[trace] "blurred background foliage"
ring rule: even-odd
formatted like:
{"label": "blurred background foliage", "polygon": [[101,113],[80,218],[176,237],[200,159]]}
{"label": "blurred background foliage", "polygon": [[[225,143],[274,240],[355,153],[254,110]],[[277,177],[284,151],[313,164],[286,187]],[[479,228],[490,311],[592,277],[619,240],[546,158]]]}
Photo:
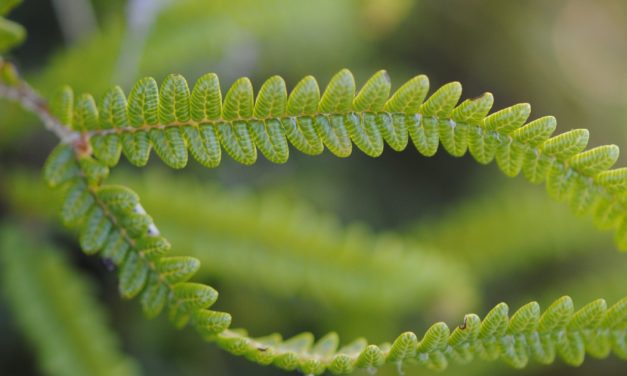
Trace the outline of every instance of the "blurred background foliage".
{"label": "blurred background foliage", "polygon": [[[389,150],[375,160],[357,152],[343,161],[327,153],[315,158],[294,153],[286,165],[278,166],[261,159],[253,168],[227,161],[211,172],[192,164],[183,172],[169,171],[154,157],[148,169],[139,170],[123,162],[111,178],[135,188],[163,233],[173,241],[174,252],[201,258],[204,268],[199,276],[220,290],[219,308],[233,313],[235,326],[244,326],[257,336],[277,330],[288,336],[307,329],[318,335],[336,329],[345,342],[362,335],[376,342],[386,340],[405,330],[423,331],[431,322],[443,320],[453,327],[471,310],[483,316],[496,302],[507,301],[512,309],[534,298],[544,305],[566,293],[581,303],[603,296],[611,304],[625,294],[627,260],[614,249],[610,234],[597,231],[590,221],[574,217],[566,206],[549,201],[542,188],[502,176],[494,166],[480,167],[468,156],[457,159],[443,153],[426,160],[409,148],[400,154]],[[28,0],[10,16],[27,27],[29,37],[11,56],[35,87],[45,95],[65,83],[97,95],[116,83],[126,88],[144,74],[161,79],[168,73],[183,73],[191,82],[209,70],[219,74],[225,89],[236,77],[248,75],[257,85],[272,74],[281,74],[292,87],[303,75],[312,74],[324,82],[343,66],[351,69],[360,83],[377,70],[385,67],[397,84],[419,73],[428,73],[433,87],[455,79],[463,83],[466,98],[492,91],[498,108],[518,102],[531,102],[534,116],[556,115],[561,131],[579,127],[591,128],[591,145],[614,143],[627,148],[627,3],[620,0],[497,1],[325,0],[212,0]],[[56,141],[29,115],[4,102],[0,104],[0,212],[3,225],[0,253],[3,297],[0,304],[0,375],[68,375],[75,366],[71,349],[50,367],[50,347],[32,332],[46,329],[35,310],[50,309],[62,319],[64,310],[53,310],[47,301],[37,305],[20,304],[20,296],[43,291],[16,293],[11,272],[27,259],[41,264],[33,278],[75,280],[90,287],[59,294],[84,303],[64,308],[77,317],[103,306],[102,317],[81,329],[108,333],[105,347],[77,349],[101,352],[109,361],[96,365],[104,375],[116,368],[148,375],[281,375],[281,371],[246,363],[201,342],[191,331],[175,331],[161,317],[151,321],[142,318],[139,305],[118,299],[114,275],[98,261],[80,254],[75,237],[57,221],[58,199],[40,180],[38,169]],[[580,369],[531,366],[518,374],[625,374],[625,365],[612,358],[603,362],[588,359]],[[477,361],[468,367],[451,367],[446,374],[502,374],[515,372],[505,366]],[[414,367],[409,374],[432,373]],[[380,374],[397,374],[391,366]]]}

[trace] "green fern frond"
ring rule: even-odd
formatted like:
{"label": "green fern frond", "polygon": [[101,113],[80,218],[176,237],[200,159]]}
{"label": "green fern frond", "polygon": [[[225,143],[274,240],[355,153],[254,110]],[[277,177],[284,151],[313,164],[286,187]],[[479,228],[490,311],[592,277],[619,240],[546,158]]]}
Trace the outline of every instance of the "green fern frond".
{"label": "green fern frond", "polygon": [[104,310],[92,296],[90,281],[75,272],[61,256],[60,251],[44,245],[27,241],[31,236],[18,227],[5,225],[0,230],[0,260],[2,285],[14,318],[37,350],[38,360],[42,369],[49,375],[75,376],[92,375],[112,376],[135,375],[139,374],[137,365],[129,358],[119,352],[118,342],[105,323]]}
{"label": "green fern frond", "polygon": [[[171,247],[139,203],[136,195],[125,188],[100,185],[109,173],[102,161],[118,159],[118,155],[95,160],[86,147],[61,144],[53,152],[43,169],[49,185],[70,187],[65,205],[69,222],[76,221],[80,229],[80,243],[86,254],[100,253],[119,267],[120,294],[127,299],[140,295],[145,314],[155,317],[167,306],[171,322],[178,328],[190,324],[205,338],[233,353],[263,364],[273,364],[286,370],[297,369],[308,374],[319,374],[328,369],[336,373],[347,373],[356,368],[376,369],[386,363],[419,363],[435,369],[444,369],[450,360],[465,362],[476,356],[489,360],[502,359],[515,367],[524,367],[530,358],[542,363],[552,363],[557,354],[569,364],[580,365],[586,352],[604,358],[612,349],[619,357],[626,358],[625,298],[607,311],[604,301],[599,300],[575,313],[569,297],[558,299],[541,317],[538,306],[531,303],[509,319],[507,305],[499,304],[482,321],[474,315],[467,316],[464,324],[453,332],[443,323],[433,325],[419,342],[415,333],[405,333],[392,344],[368,345],[363,339],[336,354],[339,339],[332,333],[314,345],[313,336],[306,333],[283,342],[277,334],[258,340],[248,337],[244,330],[230,330],[231,317],[228,313],[209,310],[217,298],[217,292],[209,286],[189,281],[200,265],[194,258],[165,256]],[[351,73],[344,70],[335,76],[317,104],[310,99],[321,97],[312,78],[303,81],[292,104],[306,103],[293,110],[309,111],[318,139],[308,141],[309,146],[321,142],[339,156],[349,156],[353,142],[365,152],[378,155],[380,139],[402,141],[403,127],[424,155],[434,154],[440,141],[452,155],[462,155],[468,147],[468,130],[474,127],[478,136],[484,137],[482,159],[493,154],[500,168],[508,175],[518,174],[530,156],[545,153],[547,171],[535,175],[546,176],[548,192],[559,199],[575,188],[586,190],[592,202],[605,198],[623,219],[621,193],[596,183],[604,179],[597,178],[616,156],[615,147],[605,147],[584,153],[588,131],[578,129],[547,140],[536,139],[550,132],[537,130],[538,124],[554,128],[554,121],[540,120],[521,129],[529,114],[529,105],[518,105],[481,118],[478,124],[456,123],[451,117],[461,94],[459,83],[446,84],[424,102],[424,79],[418,77],[407,84],[383,106],[401,108],[411,113],[351,112],[351,106],[381,108],[381,92],[387,93],[386,77],[382,72],[370,81],[358,101],[354,100],[355,86]],[[189,91],[180,77],[171,75],[163,86],[161,100],[155,80],[145,78],[132,90],[127,108],[123,100],[113,101],[112,113],[127,114],[129,127],[116,127],[127,120],[103,130],[95,119],[92,99],[84,95],[77,103],[72,125],[87,139],[117,135],[123,136],[122,149],[132,161],[146,162],[152,146],[165,162],[173,167],[183,167],[187,160],[186,144],[180,133],[181,128],[213,128],[225,150],[241,162],[252,163],[256,158],[256,146],[266,155],[287,155],[287,144],[276,140],[286,138],[282,118],[254,118],[255,114],[271,114],[287,112],[284,85],[279,78],[270,79],[254,103],[252,87],[247,79],[239,79],[228,92],[218,120],[209,124],[178,123],[190,117]],[[484,116],[492,99],[486,94],[474,108],[467,103],[454,115],[458,118]],[[208,107],[218,104],[219,93],[208,94],[204,83],[195,98],[212,98],[211,103],[196,104],[197,116],[206,116]],[[510,134],[516,131],[530,142],[539,142],[536,147],[518,141]],[[366,115],[390,119],[367,124]],[[268,120],[277,120],[275,132],[265,125]],[[586,202],[570,200],[571,205],[585,206]],[[159,124],[162,119],[174,120],[174,124]],[[65,107],[57,113],[69,113],[65,99]],[[289,118],[297,123],[303,115]]]}
{"label": "green fern frond", "polygon": [[[557,355],[570,365],[580,365],[586,352],[595,357],[606,357],[612,351],[623,359],[627,359],[627,297],[608,309],[603,300],[597,300],[575,313],[571,298],[564,297],[556,301],[541,315],[536,302],[524,307],[509,320],[507,304],[500,303],[481,320],[475,315],[467,315],[463,324],[452,332],[446,324],[438,323],[429,328],[421,340],[412,332],[404,333],[391,344],[369,345],[362,339],[336,352],[339,341],[336,335],[330,334],[315,344],[311,334],[305,333],[283,342],[278,334],[254,340],[241,329],[230,330],[231,317],[228,313],[209,310],[217,298],[217,292],[209,286],[188,281],[198,269],[198,262],[192,258],[172,258],[165,256],[170,246],[161,235],[134,195],[124,188],[99,186],[104,173],[97,169],[81,169],[85,160],[98,164],[91,156],[76,152],[74,160],[66,158],[67,153],[74,153],[70,145],[58,145],[46,165],[44,175],[50,177],[64,175],[64,179],[47,179],[51,186],[83,183],[86,191],[95,198],[89,212],[95,212],[80,224],[82,243],[88,253],[100,252],[119,266],[120,292],[127,299],[141,294],[143,309],[148,316],[154,316],[167,306],[171,323],[180,328],[190,323],[205,340],[213,341],[226,350],[261,364],[271,364],[286,370],[297,369],[306,374],[319,374],[328,369],[334,373],[348,373],[357,368],[376,369],[387,363],[397,364],[416,363],[438,370],[445,369],[450,361],[467,362],[476,357],[488,360],[501,359],[515,367],[524,367],[531,358],[546,365],[552,363]],[[73,175],[60,173],[77,170]]]}
{"label": "green fern frond", "polygon": [[[222,102],[217,75],[204,75],[190,91],[181,75],[167,76],[160,89],[152,77],[140,80],[132,90],[127,103],[121,90],[115,87],[105,95],[98,110],[88,93],[78,99],[71,126],[89,139],[95,156],[109,166],[115,166],[122,152],[133,165],[142,166],[147,163],[152,148],[166,164],[174,168],[184,168],[188,161],[188,151],[200,163],[208,167],[217,167],[222,157],[221,148],[239,163],[252,164],[257,160],[257,149],[270,161],[283,164],[289,157],[289,144],[306,154],[319,155],[325,146],[335,155],[345,158],[351,154],[353,143],[368,156],[376,157],[381,154],[385,142],[394,150],[404,150],[410,138],[419,152],[426,156],[435,155],[440,143],[450,155],[461,157],[468,151],[479,163],[486,164],[494,160],[507,177],[522,174],[533,183],[545,183],[551,197],[568,202],[573,211],[580,215],[591,213],[601,227],[616,230],[616,241],[621,249],[627,249],[627,222],[624,189],[626,183],[624,169],[608,170],[618,159],[618,146],[608,145],[584,151],[588,141],[588,131],[584,129],[573,130],[550,138],[556,126],[554,117],[544,117],[524,125],[530,113],[529,104],[519,104],[488,115],[494,99],[489,93],[457,105],[462,87],[456,82],[445,85],[426,98],[428,79],[420,75],[405,83],[389,100],[390,82],[386,73],[381,71],[374,75],[356,96],[354,76],[347,70],[342,70],[333,77],[322,95],[314,78],[306,76],[288,96],[283,79],[275,76],[265,82],[255,101],[252,85],[246,77],[238,80],[231,86]],[[55,113],[66,114],[71,112],[70,92],[65,89]]]}

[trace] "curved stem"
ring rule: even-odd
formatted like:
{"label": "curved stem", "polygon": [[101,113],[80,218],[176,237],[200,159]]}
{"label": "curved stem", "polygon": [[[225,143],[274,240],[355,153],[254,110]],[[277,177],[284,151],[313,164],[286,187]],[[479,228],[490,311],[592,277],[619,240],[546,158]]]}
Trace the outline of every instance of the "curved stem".
{"label": "curved stem", "polygon": [[[5,98],[21,105],[24,109],[37,115],[47,129],[56,135],[62,143],[74,143],[82,137],[79,132],[73,131],[60,122],[50,111],[47,101],[42,97],[25,81],[19,76],[15,84],[9,85],[0,80],[0,98]],[[0,70],[10,63],[0,61]]]}

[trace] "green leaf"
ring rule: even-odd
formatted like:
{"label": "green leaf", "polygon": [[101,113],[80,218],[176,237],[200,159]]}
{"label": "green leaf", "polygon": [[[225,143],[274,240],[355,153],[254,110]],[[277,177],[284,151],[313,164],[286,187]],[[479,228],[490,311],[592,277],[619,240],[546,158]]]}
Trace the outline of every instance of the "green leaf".
{"label": "green leaf", "polygon": [[113,224],[107,217],[103,210],[98,206],[93,205],[87,216],[81,231],[79,239],[82,250],[87,254],[94,254],[100,251],[103,247],[106,241]]}
{"label": "green leaf", "polygon": [[523,163],[522,170],[525,177],[531,182],[535,184],[538,184],[544,181],[548,174],[553,162],[551,158],[535,148],[531,148],[527,150],[523,159]]}
{"label": "green leaf", "polygon": [[207,310],[194,311],[193,320],[194,327],[204,337],[210,337],[227,329],[231,322],[231,315],[227,313]]}
{"label": "green leaf", "polygon": [[400,362],[406,359],[415,357],[417,349],[418,344],[418,340],[416,336],[413,332],[405,332],[398,337],[394,342],[387,356],[386,361],[391,362]]}
{"label": "green leaf", "polygon": [[456,123],[451,120],[447,121],[439,121],[439,127],[440,141],[445,150],[454,157],[460,157],[464,155],[468,147],[468,125],[461,123]]}
{"label": "green leaf", "polygon": [[111,167],[117,165],[122,151],[122,147],[119,135],[117,134],[107,134],[103,135],[98,135],[90,137],[90,141],[95,157],[106,165]]}
{"label": "green leaf", "polygon": [[136,240],[135,247],[137,253],[143,258],[150,260],[159,260],[161,256],[168,252],[171,248],[171,245],[168,240],[163,237],[159,236],[143,236]]}
{"label": "green leaf", "polygon": [[69,186],[66,192],[64,202],[60,212],[62,220],[66,225],[74,225],[79,223],[84,217],[89,210],[93,206],[95,202],[92,195],[91,195],[83,181],[77,180],[70,186]]}
{"label": "green leaf", "polygon": [[[380,113],[374,114],[374,120],[384,139],[392,149],[399,152],[404,150],[407,146],[409,140],[407,127],[404,115],[394,114],[394,116],[390,116],[390,114],[384,112]],[[364,117],[370,115],[364,113]]]}
{"label": "green leaf", "polygon": [[229,121],[233,120],[248,119],[253,116],[253,90],[252,85],[249,79],[245,77],[239,79],[231,86],[226,95],[222,110],[222,118]]}
{"label": "green leaf", "polygon": [[483,120],[483,128],[490,130],[494,130],[503,134],[509,134],[523,125],[529,117],[531,109],[529,103],[522,103],[501,110],[488,116],[488,117]]}
{"label": "green leaf", "polygon": [[382,351],[378,346],[374,345],[368,345],[360,354],[355,364],[357,367],[364,368],[372,369],[380,367],[384,363],[385,359],[384,355]]}
{"label": "green leaf", "polygon": [[452,120],[468,124],[476,124],[483,120],[489,112],[493,105],[494,99],[492,93],[487,92],[477,98],[473,99],[467,99],[454,109],[451,115]]}
{"label": "green leaf", "polygon": [[287,105],[287,111],[290,116],[295,116],[315,114],[317,112],[318,104],[320,100],[320,92],[318,84],[314,77],[310,76],[307,76],[302,79],[290,93]]}
{"label": "green leaf", "polygon": [[142,309],[145,315],[149,318],[153,318],[159,315],[163,309],[167,301],[168,287],[159,281],[160,277],[159,274],[153,272],[149,275],[147,286],[142,293],[141,298]]}
{"label": "green leaf", "polygon": [[479,127],[470,127],[468,131],[468,148],[471,155],[481,164],[488,164],[494,159],[498,145],[499,145],[497,137],[491,132]]}
{"label": "green leaf", "polygon": [[130,236],[134,238],[142,236],[148,234],[150,226],[153,224],[151,217],[144,213],[135,211],[131,213],[128,213],[120,218],[118,218],[121,225],[129,234]]}
{"label": "green leaf", "polygon": [[317,155],[323,152],[324,148],[321,138],[318,135],[314,126],[313,118],[303,116],[297,118],[291,117],[282,119],[282,124],[289,142],[298,150],[306,154],[313,155]]}
{"label": "green leaf", "polygon": [[450,116],[461,96],[462,90],[461,84],[458,82],[451,82],[441,87],[429,97],[426,102],[421,105],[420,112],[426,117],[433,117],[446,118]]}
{"label": "green leaf", "polygon": [[517,310],[509,321],[508,332],[514,334],[526,334],[535,331],[538,325],[540,317],[540,305],[536,302],[530,302]]}
{"label": "green leaf", "polygon": [[187,165],[188,155],[184,139],[179,128],[180,127],[168,127],[164,129],[151,129],[148,133],[148,137],[155,151],[164,163],[175,169],[182,169]]}
{"label": "green leaf", "polygon": [[81,156],[79,159],[79,166],[84,178],[85,178],[90,186],[94,186],[98,185],[105,179],[109,176],[109,168],[103,164],[89,156]]}
{"label": "green leaf", "polygon": [[198,259],[186,256],[175,256],[173,257],[164,257],[159,260],[158,268],[160,277],[168,284],[173,284],[187,281],[195,274],[200,267],[200,263]]}
{"label": "green leaf", "polygon": [[129,126],[129,121],[127,111],[127,102],[123,91],[119,86],[115,86],[107,91],[101,100],[99,109],[100,111],[100,129],[125,128]]}
{"label": "green leaf", "polygon": [[211,168],[217,167],[220,163],[221,159],[221,151],[219,138],[215,126],[205,124],[198,127],[192,125],[182,127],[182,133],[189,151],[197,162],[206,167]]}
{"label": "green leaf", "polygon": [[435,155],[439,145],[439,124],[437,120],[432,118],[422,118],[418,115],[414,116],[406,116],[406,122],[409,134],[416,148],[419,152],[421,154],[428,157]]}
{"label": "green leaf", "polygon": [[146,165],[150,157],[151,144],[148,135],[144,130],[131,133],[122,133],[122,151],[123,153],[130,163],[138,167],[142,167]]}
{"label": "green leaf", "polygon": [[504,303],[500,303],[489,312],[482,321],[478,338],[481,339],[486,339],[503,336],[508,327],[508,313],[509,307]]}
{"label": "green leaf", "polygon": [[330,114],[342,114],[351,110],[352,103],[355,96],[355,82],[352,74],[348,69],[343,69],[332,77],[323,94],[318,107],[320,112]]}
{"label": "green leaf", "polygon": [[135,297],[145,286],[149,272],[149,269],[144,260],[135,252],[131,251],[123,262],[120,269],[119,276],[119,290],[122,297],[128,299]]}
{"label": "green leaf", "polygon": [[568,324],[569,328],[575,330],[584,330],[587,328],[597,328],[601,323],[607,311],[607,303],[602,299],[598,299],[581,308],[573,315]]}
{"label": "green leaf", "polygon": [[562,164],[554,163],[549,169],[546,181],[546,187],[550,196],[557,200],[560,200],[566,197],[571,191],[575,178],[574,174],[569,170],[565,168]]}
{"label": "green leaf", "polygon": [[221,144],[229,155],[237,162],[247,165],[251,165],[255,163],[257,159],[257,151],[252,138],[248,130],[247,123],[240,121],[236,121],[232,124],[222,123],[218,123],[218,133]]}
{"label": "green leaf", "polygon": [[287,100],[287,92],[284,80],[279,76],[274,76],[264,82],[257,96],[254,108],[254,117],[261,119],[283,116],[286,112]]}
{"label": "green leaf", "polygon": [[618,159],[619,155],[619,148],[615,145],[603,145],[575,155],[569,159],[568,163],[569,163],[571,167],[587,175],[595,175],[598,173],[608,169],[614,165]]}
{"label": "green leaf", "polygon": [[618,192],[623,191],[627,189],[627,168],[619,168],[614,170],[604,171],[595,176],[595,182],[601,185],[606,188],[612,192]]}
{"label": "green leaf", "polygon": [[546,116],[535,120],[517,129],[512,132],[512,137],[522,143],[527,144],[533,147],[539,145],[548,139],[553,132],[555,131],[557,123],[555,117],[551,116]]}
{"label": "green leaf", "polygon": [[288,143],[280,121],[276,119],[268,119],[264,121],[251,121],[248,126],[249,133],[256,146],[267,159],[275,163],[281,164],[287,162],[289,155]]}
{"label": "green leaf", "polygon": [[122,264],[126,257],[130,249],[130,245],[121,233],[120,231],[114,228],[110,232],[106,240],[103,248],[100,255],[104,259],[110,260],[114,265],[118,266]]}
{"label": "green leaf", "polygon": [[524,145],[510,138],[509,138],[500,142],[497,147],[495,156],[496,156],[497,165],[507,176],[512,177],[517,176],[522,167],[525,154]]}
{"label": "green leaf", "polygon": [[57,118],[59,122],[67,127],[72,128],[73,126],[73,118],[74,112],[73,108],[74,104],[74,94],[72,88],[66,85],[65,85],[56,90],[52,98],[50,108],[51,113]]}
{"label": "green leaf", "polygon": [[420,75],[413,78],[400,87],[386,103],[384,109],[387,111],[401,113],[411,115],[417,114],[429,90],[429,81],[427,77],[423,75]]}
{"label": "green leaf", "polygon": [[314,126],[323,143],[329,150],[332,153],[338,157],[343,158],[350,156],[352,152],[352,145],[350,137],[344,123],[344,117],[341,115],[332,115],[328,117],[323,115],[317,115],[314,120]]}
{"label": "green leaf", "polygon": [[371,77],[362,88],[353,101],[352,107],[354,111],[362,112],[365,111],[378,112],[383,111],[386,102],[390,95],[391,85],[390,77],[385,70],[380,70]]}
{"label": "green leaf", "polygon": [[155,125],[159,123],[159,90],[156,81],[151,77],[147,77],[138,81],[130,92],[128,100],[128,115],[130,123],[133,127],[142,127],[148,125]]}
{"label": "green leaf", "polygon": [[64,144],[59,144],[50,154],[45,163],[43,170],[44,179],[50,187],[56,187],[79,175],[80,171],[78,167],[74,151],[71,146]]}
{"label": "green leaf", "polygon": [[98,110],[94,98],[89,94],[82,94],[77,100],[76,106],[74,108],[74,116],[72,124],[74,129],[82,132],[97,129],[99,125],[98,118],[99,120]]}
{"label": "green leaf", "polygon": [[127,187],[119,185],[100,186],[96,192],[97,198],[106,205],[108,210],[118,214],[124,214],[133,211],[139,203],[139,198],[137,194]]}
{"label": "green leaf", "polygon": [[417,349],[416,348],[417,353],[428,353],[430,352],[443,350],[447,347],[448,339],[450,334],[450,330],[446,324],[442,322],[438,322],[440,323],[433,324],[426,332],[422,339],[418,344]]}
{"label": "green leaf", "polygon": [[573,315],[574,308],[572,299],[568,296],[564,296],[552,303],[541,316],[538,327],[538,331],[543,332],[551,332],[565,327],[571,319]]}
{"label": "green leaf", "polygon": [[159,119],[161,124],[168,125],[176,123],[187,123],[190,119],[190,92],[186,81],[184,77],[178,74],[169,74],[164,80],[161,86],[159,94]]}
{"label": "green leaf", "polygon": [[544,153],[551,155],[563,160],[567,159],[584,150],[588,142],[589,136],[589,131],[586,129],[575,129],[551,138],[544,142],[543,147]]}
{"label": "green leaf", "polygon": [[191,116],[194,121],[199,122],[215,120],[220,118],[222,111],[222,98],[219,80],[216,74],[212,73],[208,73],[199,78],[194,86],[191,97]]}
{"label": "green leaf", "polygon": [[170,297],[170,310],[169,317],[175,327],[181,328],[186,325],[189,319],[189,314],[195,310],[207,308],[214,304],[218,297],[218,292],[209,286],[197,283],[186,282],[173,285]]}
{"label": "green leaf", "polygon": [[350,113],[343,118],[343,122],[352,141],[367,155],[373,157],[378,157],[383,151],[384,144],[375,119],[375,115],[367,113],[360,116],[354,113]]}

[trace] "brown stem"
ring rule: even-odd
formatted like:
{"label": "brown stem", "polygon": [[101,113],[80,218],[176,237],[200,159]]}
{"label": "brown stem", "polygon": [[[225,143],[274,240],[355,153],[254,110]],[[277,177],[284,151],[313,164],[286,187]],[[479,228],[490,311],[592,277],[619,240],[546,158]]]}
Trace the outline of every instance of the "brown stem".
{"label": "brown stem", "polygon": [[[15,84],[9,85],[0,80],[0,97],[5,98],[9,100],[20,104],[24,109],[33,113],[38,116],[48,130],[52,132],[64,143],[74,143],[80,139],[80,133],[72,130],[63,125],[50,111],[47,101],[42,97],[20,77]],[[9,63],[3,63],[0,59],[0,65]]]}

